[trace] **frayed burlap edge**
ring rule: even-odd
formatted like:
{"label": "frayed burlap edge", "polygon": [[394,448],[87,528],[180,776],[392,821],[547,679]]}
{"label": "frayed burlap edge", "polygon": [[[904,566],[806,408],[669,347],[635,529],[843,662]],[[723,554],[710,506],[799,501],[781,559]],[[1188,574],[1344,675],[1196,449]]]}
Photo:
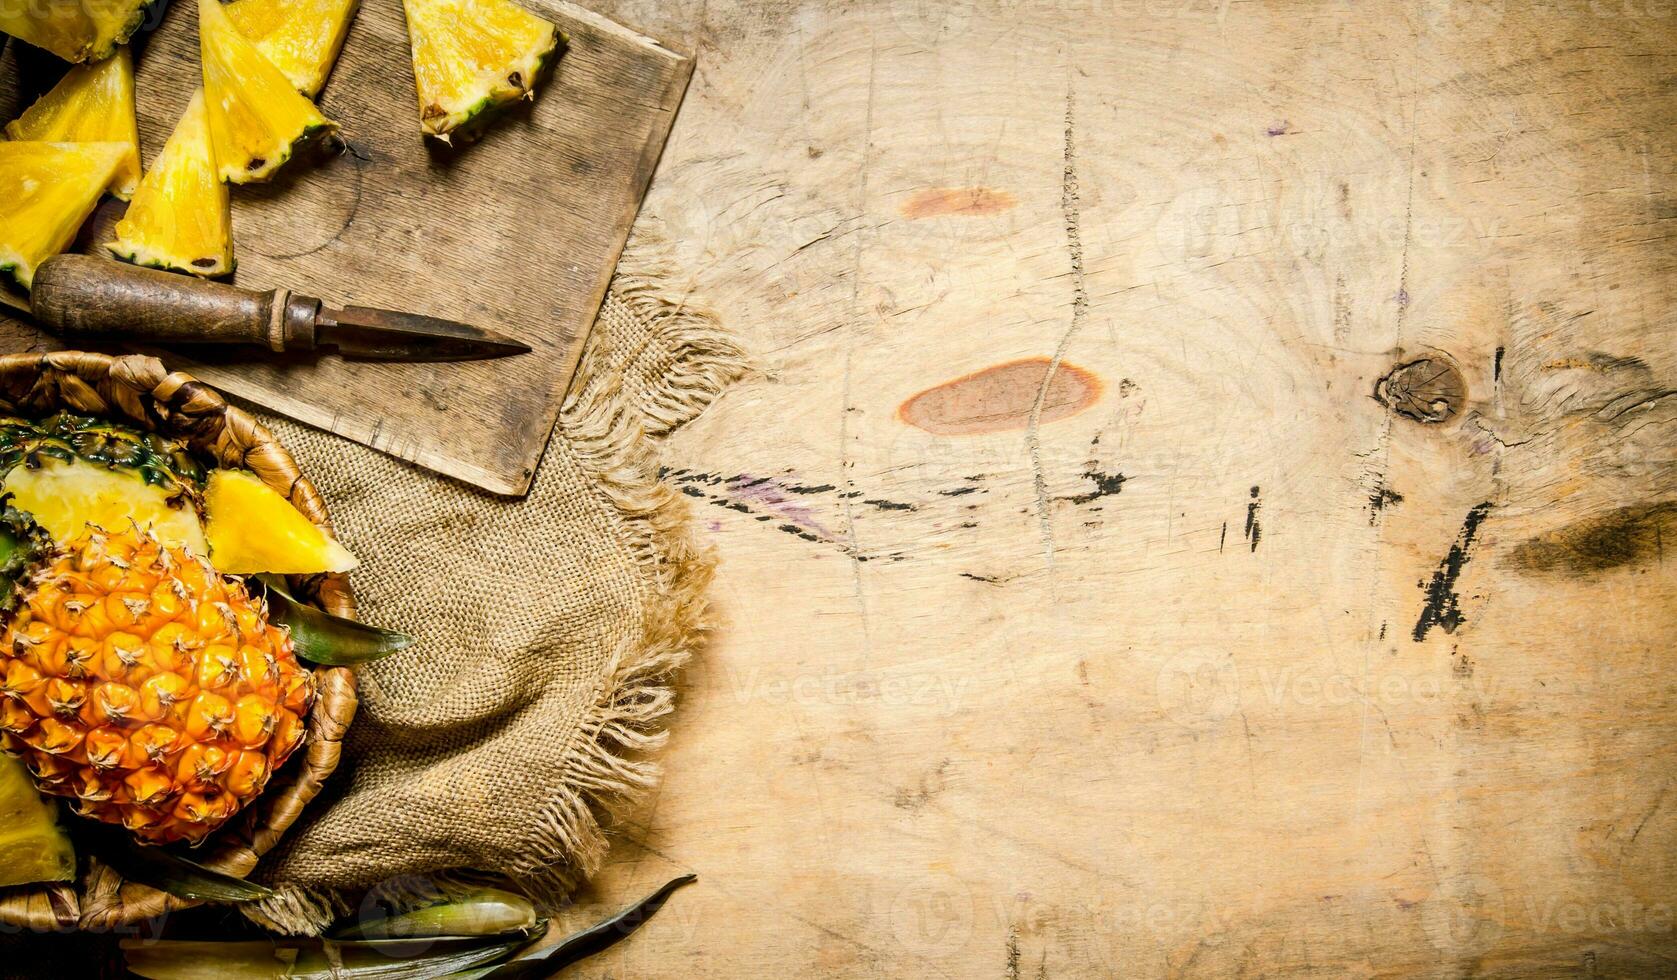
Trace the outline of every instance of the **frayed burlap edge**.
{"label": "frayed burlap edge", "polygon": [[[747,372],[747,357],[709,313],[664,298],[659,289],[663,265],[650,261],[614,277],[610,296],[648,325],[648,334],[672,355],[656,384],[634,392],[625,385],[625,367],[598,329],[591,335],[553,438],[567,443],[579,465],[593,476],[622,542],[647,572],[641,597],[645,614],[641,640],[605,672],[591,707],[573,737],[561,784],[537,815],[537,844],[529,858],[502,872],[508,880],[549,911],[563,907],[569,895],[598,869],[609,848],[608,824],[657,785],[662,768],[652,756],[669,738],[659,721],[675,709],[671,679],[716,625],[706,596],[714,566],[713,550],[698,537],[686,498],[658,479],[658,447],[662,437],[703,411],[727,386]],[[267,928],[288,934],[319,934],[335,919],[352,912],[359,895],[281,885],[272,897],[244,908],[245,915]],[[428,875],[424,881],[393,881],[375,890],[374,897],[401,904],[481,883],[486,875],[472,869]]]}

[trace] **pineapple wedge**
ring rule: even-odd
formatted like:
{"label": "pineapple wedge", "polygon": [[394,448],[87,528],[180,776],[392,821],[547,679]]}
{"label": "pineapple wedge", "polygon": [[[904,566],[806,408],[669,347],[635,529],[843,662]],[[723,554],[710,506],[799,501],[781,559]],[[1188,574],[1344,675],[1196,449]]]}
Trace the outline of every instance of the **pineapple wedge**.
{"label": "pineapple wedge", "polygon": [[256,47],[237,30],[219,0],[198,0],[200,48],[209,131],[221,178],[231,184],[265,181],[289,159],[298,148],[336,128]]}
{"label": "pineapple wedge", "polygon": [[105,246],[117,258],[136,264],[209,277],[232,273],[234,266],[229,190],[220,178],[209,133],[202,89],[196,92],[168,140],[141,183],[123,219],[115,223],[115,240]]}
{"label": "pineapple wedge", "polygon": [[419,100],[422,132],[443,142],[472,133],[489,111],[533,96],[534,86],[563,41],[557,27],[507,0],[403,0]]}
{"label": "pineapple wedge", "polygon": [[30,287],[37,264],[67,248],[132,148],[128,144],[115,142],[63,143],[4,141],[0,143],[0,270],[25,289]]}
{"label": "pineapple wedge", "polygon": [[31,0],[0,7],[0,31],[44,49],[71,63],[106,59],[145,22],[152,0]]}
{"label": "pineapple wedge", "polygon": [[130,199],[141,178],[132,58],[126,45],[112,57],[100,62],[74,65],[53,88],[33,103],[19,118],[6,125],[5,133],[11,140],[53,142],[124,142],[131,149],[119,168],[110,192],[124,200]]}
{"label": "pineapple wedge", "polygon": [[23,761],[6,755],[0,755],[0,888],[49,881],[70,881],[75,877],[76,857],[69,837],[58,821],[58,808],[39,794]]}
{"label": "pineapple wedge", "polygon": [[313,524],[284,497],[254,475],[243,471],[219,469],[212,471],[204,495],[210,561],[218,570],[228,574],[345,572],[359,565],[354,556],[341,544]]}
{"label": "pineapple wedge", "polygon": [[237,0],[226,5],[225,9],[234,26],[291,81],[300,93],[310,98],[318,96],[337,58],[358,7],[358,0]]}

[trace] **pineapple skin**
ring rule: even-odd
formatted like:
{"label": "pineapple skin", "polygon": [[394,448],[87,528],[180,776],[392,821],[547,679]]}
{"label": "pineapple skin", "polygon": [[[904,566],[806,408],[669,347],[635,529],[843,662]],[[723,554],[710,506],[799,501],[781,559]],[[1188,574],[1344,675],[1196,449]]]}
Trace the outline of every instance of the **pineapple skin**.
{"label": "pineapple skin", "polygon": [[302,742],[315,693],[314,676],[297,662],[288,632],[268,622],[264,601],[250,597],[239,579],[220,576],[206,560],[133,529],[114,534],[90,527],[23,583],[24,592],[0,639],[0,736],[9,750],[23,757],[42,792],[67,797],[81,815],[125,827],[148,843],[200,842],[261,794],[270,777]]}
{"label": "pineapple skin", "polygon": [[20,465],[38,466],[44,458],[68,462],[80,461],[101,467],[133,471],[146,484],[163,488],[172,496],[184,497],[198,504],[208,471],[181,442],[114,422],[65,411],[37,421],[14,417],[0,417],[0,475]]}

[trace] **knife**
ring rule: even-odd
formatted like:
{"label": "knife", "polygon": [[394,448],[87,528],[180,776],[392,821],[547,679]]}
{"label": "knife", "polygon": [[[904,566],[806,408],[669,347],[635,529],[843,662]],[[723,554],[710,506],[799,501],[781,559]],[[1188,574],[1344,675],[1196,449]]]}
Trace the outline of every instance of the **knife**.
{"label": "knife", "polygon": [[418,314],[354,306],[332,307],[318,299],[282,288],[260,292],[85,255],[63,254],[46,260],[35,271],[30,298],[30,313],[44,326],[66,339],[95,338],[145,344],[228,344],[260,346],[274,352],[313,351],[333,348],[345,358],[405,361],[452,361],[492,358],[530,352],[530,347],[513,339],[461,323]]}

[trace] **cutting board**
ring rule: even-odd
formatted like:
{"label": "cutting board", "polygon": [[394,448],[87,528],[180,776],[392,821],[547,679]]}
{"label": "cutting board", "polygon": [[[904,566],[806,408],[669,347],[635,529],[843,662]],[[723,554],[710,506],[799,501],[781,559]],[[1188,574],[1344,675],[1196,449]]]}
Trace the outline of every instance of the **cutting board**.
{"label": "cutting board", "polygon": [[[233,189],[237,285],[263,289],[283,285],[339,303],[395,308],[453,318],[519,338],[535,348],[531,354],[485,362],[422,365],[354,363],[333,356],[276,361],[262,354],[156,351],[170,364],[255,403],[501,495],[523,495],[528,489],[612,273],[692,73],[692,58],[610,20],[561,0],[522,0],[569,35],[569,48],[536,99],[502,115],[476,144],[452,151],[421,140],[404,13],[396,0],[363,3],[319,104],[341,126],[342,152],[295,163],[271,183]],[[137,82],[142,154],[152,161],[199,82],[195,7],[180,1],[138,48]],[[0,60],[0,111],[14,119],[40,81],[18,64],[13,43]],[[107,199],[83,233],[79,249],[93,251],[122,213],[122,203]],[[11,323],[2,336],[9,350],[52,342],[25,324]]]}

